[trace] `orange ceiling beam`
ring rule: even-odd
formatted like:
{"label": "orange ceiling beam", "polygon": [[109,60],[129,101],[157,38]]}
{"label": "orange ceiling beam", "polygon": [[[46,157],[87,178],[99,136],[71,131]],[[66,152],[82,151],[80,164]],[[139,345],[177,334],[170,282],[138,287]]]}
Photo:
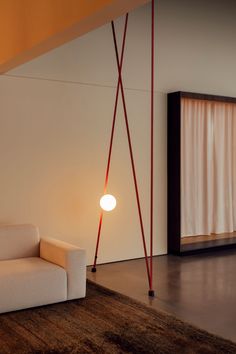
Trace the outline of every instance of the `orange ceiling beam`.
{"label": "orange ceiling beam", "polygon": [[149,2],[149,0],[0,0],[0,74],[8,71],[40,55],[108,22],[130,11],[136,7]]}

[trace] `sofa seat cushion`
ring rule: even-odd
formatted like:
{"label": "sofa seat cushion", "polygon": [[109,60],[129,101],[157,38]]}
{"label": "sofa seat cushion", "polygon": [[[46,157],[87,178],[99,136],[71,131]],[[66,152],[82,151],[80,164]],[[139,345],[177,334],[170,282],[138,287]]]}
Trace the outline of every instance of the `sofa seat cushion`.
{"label": "sofa seat cushion", "polygon": [[46,261],[38,257],[32,257],[28,258],[24,258],[12,260],[0,261],[0,313],[22,309],[27,307],[31,307],[64,301],[67,299],[67,278],[66,271],[62,268],[52,263]]}

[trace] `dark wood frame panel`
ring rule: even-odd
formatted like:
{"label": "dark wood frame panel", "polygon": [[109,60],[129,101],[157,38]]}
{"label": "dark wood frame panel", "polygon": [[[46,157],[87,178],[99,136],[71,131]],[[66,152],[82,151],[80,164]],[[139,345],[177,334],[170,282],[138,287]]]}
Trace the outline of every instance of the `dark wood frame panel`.
{"label": "dark wood frame panel", "polygon": [[168,106],[167,110],[168,120],[168,141],[167,145],[168,153],[168,174],[167,172],[168,180],[168,223],[167,227],[168,231],[168,253],[180,255],[192,254],[212,250],[216,250],[230,248],[236,248],[236,239],[229,241],[227,238],[226,241],[212,241],[206,245],[199,249],[188,247],[181,247],[181,98],[189,98],[221,102],[236,103],[236,98],[230,97],[212,95],[179,91],[168,94]]}

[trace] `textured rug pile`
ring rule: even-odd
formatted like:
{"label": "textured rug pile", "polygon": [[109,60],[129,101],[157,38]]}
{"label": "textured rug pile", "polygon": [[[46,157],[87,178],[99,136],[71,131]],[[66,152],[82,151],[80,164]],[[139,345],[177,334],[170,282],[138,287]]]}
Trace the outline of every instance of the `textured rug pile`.
{"label": "textured rug pile", "polygon": [[168,314],[156,311],[129,298],[99,286],[88,281],[87,290],[87,297],[84,299],[6,314],[0,315],[0,354],[46,354],[105,353],[110,354],[115,353],[160,354],[212,354],[231,354],[236,353],[236,344],[205,332],[181,321]]}

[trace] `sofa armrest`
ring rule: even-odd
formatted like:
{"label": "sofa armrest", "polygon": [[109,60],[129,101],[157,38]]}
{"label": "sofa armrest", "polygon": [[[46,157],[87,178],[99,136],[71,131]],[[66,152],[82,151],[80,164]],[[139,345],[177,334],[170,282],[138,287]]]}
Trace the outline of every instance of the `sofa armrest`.
{"label": "sofa armrest", "polygon": [[85,250],[80,248],[61,241],[49,238],[44,238],[40,240],[40,257],[45,260],[58,265],[62,267],[66,270],[67,274],[67,299],[69,300],[77,298],[85,297],[86,289],[86,255]]}

